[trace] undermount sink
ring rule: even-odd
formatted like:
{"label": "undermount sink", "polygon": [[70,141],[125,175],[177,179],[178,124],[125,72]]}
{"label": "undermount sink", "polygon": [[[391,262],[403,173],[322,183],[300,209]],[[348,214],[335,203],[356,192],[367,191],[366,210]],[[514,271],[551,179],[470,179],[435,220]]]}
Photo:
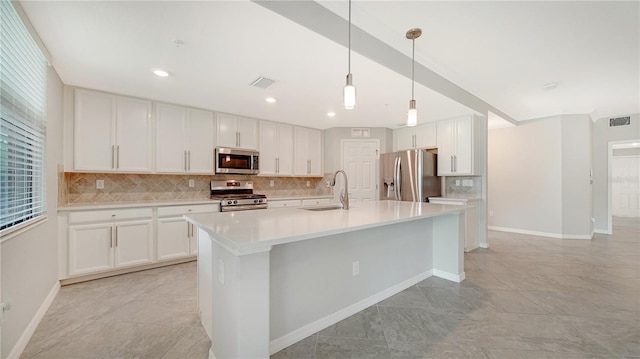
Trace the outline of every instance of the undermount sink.
{"label": "undermount sink", "polygon": [[323,211],[340,209],[344,208],[341,206],[343,205],[338,204],[333,204],[335,205],[318,206],[310,207],[300,207],[300,209],[312,211]]}

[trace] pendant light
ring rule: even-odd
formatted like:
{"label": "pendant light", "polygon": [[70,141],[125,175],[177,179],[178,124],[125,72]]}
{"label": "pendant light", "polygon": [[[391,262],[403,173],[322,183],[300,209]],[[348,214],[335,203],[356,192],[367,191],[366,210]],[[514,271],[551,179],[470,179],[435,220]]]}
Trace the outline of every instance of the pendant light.
{"label": "pendant light", "polygon": [[412,94],[410,102],[409,109],[407,113],[407,126],[411,127],[416,126],[417,122],[417,115],[416,102],[414,98],[414,92],[415,82],[414,78],[415,68],[415,39],[421,36],[422,32],[421,28],[414,28],[407,31],[406,36],[408,39],[412,40]]}
{"label": "pendant light", "polygon": [[346,84],[343,90],[343,101],[345,109],[354,109],[356,104],[356,90],[353,84],[353,77],[350,70],[351,54],[351,0],[349,0],[349,8],[348,19],[349,23],[348,34],[348,73],[346,76]]}

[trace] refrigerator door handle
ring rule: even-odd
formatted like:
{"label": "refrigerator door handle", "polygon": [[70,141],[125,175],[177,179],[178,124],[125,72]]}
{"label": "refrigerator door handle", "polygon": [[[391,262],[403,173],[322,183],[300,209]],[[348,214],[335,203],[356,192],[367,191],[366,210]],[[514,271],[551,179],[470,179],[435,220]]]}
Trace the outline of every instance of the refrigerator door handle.
{"label": "refrigerator door handle", "polygon": [[402,196],[401,193],[402,189],[401,168],[401,158],[397,156],[396,161],[396,166],[395,184],[396,190],[395,194],[398,201],[402,200]]}

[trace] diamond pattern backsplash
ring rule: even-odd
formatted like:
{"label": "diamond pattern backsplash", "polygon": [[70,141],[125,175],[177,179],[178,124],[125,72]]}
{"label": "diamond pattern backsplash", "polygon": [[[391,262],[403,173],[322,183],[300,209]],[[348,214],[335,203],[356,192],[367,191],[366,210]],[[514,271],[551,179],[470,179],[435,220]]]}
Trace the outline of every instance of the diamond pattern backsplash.
{"label": "diamond pattern backsplash", "polygon": [[[331,174],[325,174],[324,178],[286,177],[268,177],[233,175],[176,175],[142,174],[88,173],[66,172],[60,174],[58,199],[61,206],[72,204],[88,204],[122,202],[166,201],[179,200],[193,200],[208,199],[211,180],[252,180],[254,184],[254,192],[272,197],[307,196],[323,196],[332,194],[331,188],[326,186],[326,182],[331,178]],[[96,189],[96,180],[104,180],[104,189]],[[194,180],[195,187],[188,187],[189,180]],[[270,186],[270,180],[274,180],[274,187]]]}

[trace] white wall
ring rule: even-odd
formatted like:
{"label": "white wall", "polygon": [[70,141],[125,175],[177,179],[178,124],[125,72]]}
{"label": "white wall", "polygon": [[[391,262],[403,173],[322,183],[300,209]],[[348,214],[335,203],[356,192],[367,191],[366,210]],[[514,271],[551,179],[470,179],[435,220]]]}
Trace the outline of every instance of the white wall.
{"label": "white wall", "polygon": [[593,227],[592,222],[592,189],[590,171],[592,167],[592,131],[593,123],[589,115],[563,115],[561,120],[562,128],[562,219],[563,227],[562,232],[565,237],[591,235]]}
{"label": "white wall", "polygon": [[332,173],[337,170],[341,169],[342,165],[341,150],[341,139],[380,139],[380,153],[392,152],[393,148],[393,130],[386,128],[370,128],[370,138],[351,138],[351,128],[341,127],[337,127],[324,130],[324,173]]}
{"label": "white wall", "polygon": [[47,220],[21,234],[11,237],[1,243],[1,280],[3,300],[10,300],[13,306],[6,314],[6,320],[2,325],[2,358],[8,357],[45,299],[57,284],[58,262],[57,258],[58,244],[57,208],[58,198],[58,164],[62,163],[62,122],[63,84],[53,68],[49,66],[47,93],[47,132],[46,136],[47,186]]}
{"label": "white wall", "polygon": [[599,233],[607,233],[609,213],[608,204],[608,141],[617,141],[640,139],[640,114],[634,114],[629,116],[631,117],[630,125],[626,126],[609,127],[609,118],[603,118],[599,119],[594,123],[593,130],[593,167],[594,171],[593,182],[593,215],[595,220],[594,230]]}
{"label": "white wall", "polygon": [[488,226],[514,230],[557,234],[562,232],[561,169],[561,123],[558,117],[527,121],[515,127],[489,130],[488,137]]}

